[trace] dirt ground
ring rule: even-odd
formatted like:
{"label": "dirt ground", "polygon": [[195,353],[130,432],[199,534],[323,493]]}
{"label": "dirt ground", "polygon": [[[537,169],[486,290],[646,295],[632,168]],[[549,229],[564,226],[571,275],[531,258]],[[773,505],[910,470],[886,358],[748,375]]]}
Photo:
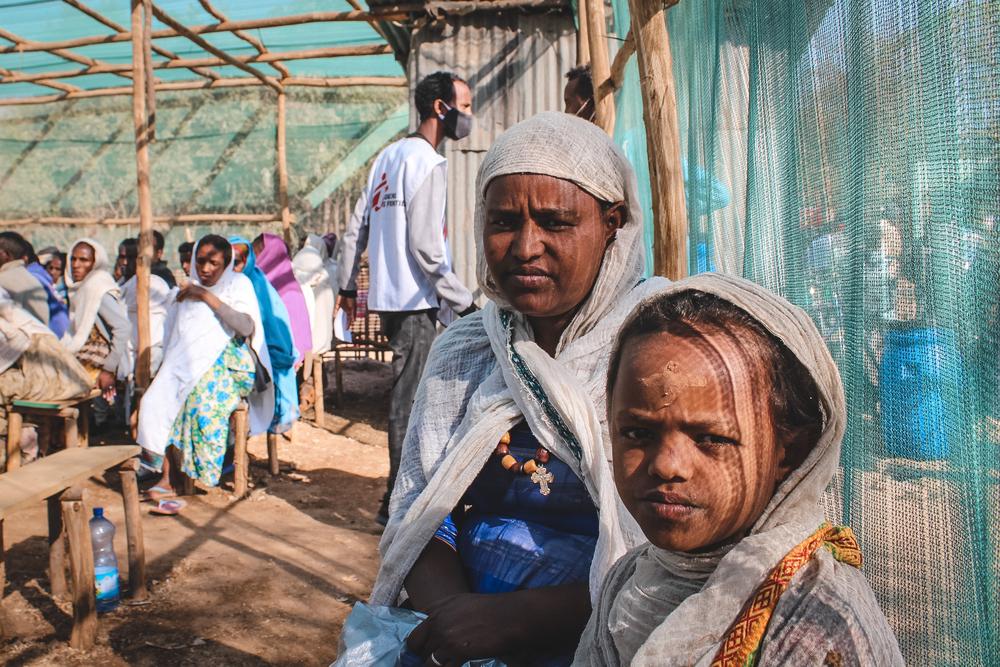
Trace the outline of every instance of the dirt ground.
{"label": "dirt ground", "polygon": [[[381,529],[373,520],[384,486],[388,467],[385,428],[389,372],[386,364],[365,360],[347,363],[345,405],[337,409],[328,393],[326,429],[318,429],[304,421],[297,424],[290,439],[278,443],[282,474],[272,479],[267,472],[264,438],[251,439],[253,490],[244,500],[234,501],[225,488],[201,489],[178,517],[142,516],[150,593],[147,604],[122,604],[116,611],[101,616],[97,647],[85,653],[67,646],[71,622],[71,605],[53,599],[49,592],[45,504],[18,513],[4,521],[8,584],[1,609],[13,634],[0,644],[0,665],[327,665],[335,658],[340,628],[353,602],[367,598],[377,569],[377,545]],[[118,529],[115,544],[123,582],[128,582],[123,510],[117,489],[101,480],[91,480],[85,491],[88,508],[101,505]],[[331,368],[327,368],[327,387],[333,388]]]}

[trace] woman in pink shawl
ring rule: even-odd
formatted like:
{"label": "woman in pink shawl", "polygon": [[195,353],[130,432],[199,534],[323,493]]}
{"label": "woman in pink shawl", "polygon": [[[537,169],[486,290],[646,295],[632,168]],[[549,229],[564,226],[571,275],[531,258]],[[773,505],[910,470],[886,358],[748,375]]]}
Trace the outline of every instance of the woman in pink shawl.
{"label": "woman in pink shawl", "polygon": [[253,248],[256,255],[257,267],[261,269],[284,303],[290,318],[294,343],[298,353],[297,364],[301,362],[306,352],[313,349],[310,319],[304,295],[298,282],[295,277],[287,246],[279,235],[264,232],[253,241]]}

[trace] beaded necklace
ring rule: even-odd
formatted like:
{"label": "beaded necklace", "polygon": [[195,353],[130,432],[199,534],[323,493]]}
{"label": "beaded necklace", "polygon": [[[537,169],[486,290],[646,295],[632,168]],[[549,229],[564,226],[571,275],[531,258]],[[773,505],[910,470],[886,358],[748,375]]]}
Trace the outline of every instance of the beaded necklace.
{"label": "beaded necklace", "polygon": [[501,437],[493,453],[500,458],[500,463],[504,469],[515,474],[522,473],[530,477],[531,482],[538,484],[541,495],[546,496],[551,493],[550,483],[554,482],[554,477],[544,465],[549,462],[550,452],[540,445],[536,450],[534,458],[522,462],[517,460],[509,451],[509,445],[511,441],[510,433],[506,432]]}

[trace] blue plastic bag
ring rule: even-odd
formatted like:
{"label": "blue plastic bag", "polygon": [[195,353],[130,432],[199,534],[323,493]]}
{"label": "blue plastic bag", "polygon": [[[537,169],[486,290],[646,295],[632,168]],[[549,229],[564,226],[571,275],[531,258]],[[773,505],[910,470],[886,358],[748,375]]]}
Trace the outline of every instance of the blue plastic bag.
{"label": "blue plastic bag", "polygon": [[[406,650],[405,640],[412,630],[426,618],[426,614],[396,607],[370,606],[361,602],[357,602],[346,620],[342,631],[337,659],[330,667],[405,667],[411,662],[405,658]],[[468,662],[465,667],[505,667],[504,663],[495,659]]]}

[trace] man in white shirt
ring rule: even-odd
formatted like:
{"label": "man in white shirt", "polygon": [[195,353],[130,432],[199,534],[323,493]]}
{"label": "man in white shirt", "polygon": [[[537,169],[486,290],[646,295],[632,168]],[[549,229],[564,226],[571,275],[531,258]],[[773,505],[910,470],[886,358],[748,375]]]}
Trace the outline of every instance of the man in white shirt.
{"label": "man in white shirt", "polygon": [[437,72],[424,78],[415,88],[414,101],[421,122],[414,133],[388,146],[377,157],[344,237],[343,258],[338,269],[339,295],[338,304],[353,322],[356,308],[356,277],[363,252],[367,249],[370,269],[368,308],[378,313],[393,353],[393,385],[391,393],[388,432],[390,463],[388,486],[377,520],[387,522],[389,501],[400,460],[411,406],[435,334],[438,309],[444,305],[459,315],[474,310],[472,295],[452,271],[445,216],[447,197],[447,160],[436,150],[445,137],[456,141],[468,136],[471,127],[472,95],[468,84],[450,72]]}

